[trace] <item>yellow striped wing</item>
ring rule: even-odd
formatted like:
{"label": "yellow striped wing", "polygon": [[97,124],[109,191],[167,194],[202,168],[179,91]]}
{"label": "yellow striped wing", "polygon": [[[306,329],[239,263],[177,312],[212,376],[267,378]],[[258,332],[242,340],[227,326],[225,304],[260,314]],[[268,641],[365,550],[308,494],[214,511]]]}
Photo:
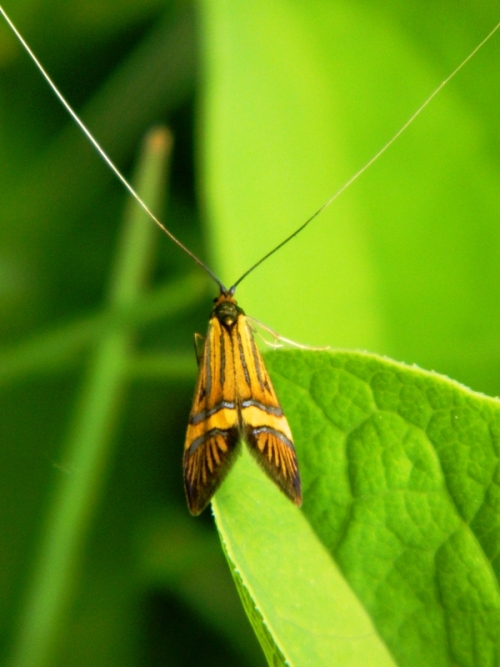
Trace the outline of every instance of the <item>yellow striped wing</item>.
{"label": "yellow striped wing", "polygon": [[240,438],[245,440],[250,450],[266,473],[298,507],[302,502],[299,470],[291,432],[278,400],[260,352],[257,347],[250,324],[230,293],[222,293],[215,301],[201,358],[195,394],[189,419],[184,452],[184,481],[189,510],[193,514],[199,514],[207,505],[232,465],[236,457]]}
{"label": "yellow striped wing", "polygon": [[302,501],[300,478],[297,459],[290,428],[281,408],[261,354],[256,344],[251,327],[245,315],[240,315],[233,330],[233,340],[237,398],[240,414],[240,425],[244,438],[257,461],[268,475],[278,486],[296,505],[300,506]]}
{"label": "yellow striped wing", "polygon": [[238,415],[236,397],[233,350],[230,334],[221,324],[216,317],[211,317],[200,363],[198,378],[187,430],[183,460],[185,489],[190,512],[195,515],[199,514],[206,506],[227,473],[235,459],[239,437]]}

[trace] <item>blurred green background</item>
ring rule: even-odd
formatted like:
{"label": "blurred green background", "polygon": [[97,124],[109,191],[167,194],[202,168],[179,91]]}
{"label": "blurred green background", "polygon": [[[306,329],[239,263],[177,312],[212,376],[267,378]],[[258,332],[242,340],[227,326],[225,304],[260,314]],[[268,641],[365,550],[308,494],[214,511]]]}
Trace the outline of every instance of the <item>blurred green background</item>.
{"label": "blurred green background", "polygon": [[[166,123],[175,135],[175,145],[161,218],[193,251],[205,258],[227,285],[303,221],[376,152],[500,18],[494,2],[436,3],[289,1],[232,3],[228,0],[191,2],[103,0],[99,2],[14,0],[3,5],[69,100],[82,114],[112,158],[130,175],[144,135],[153,124]],[[499,85],[500,39],[497,35],[440,95],[389,152],[303,233],[243,283],[237,292],[245,311],[289,338],[306,344],[365,349],[435,370],[491,395],[500,395],[500,154]],[[124,191],[79,133],[5,25],[0,20],[0,329],[4,345],[0,358],[1,433],[0,460],[0,658],[5,662],[18,644],[55,490],[78,471],[67,468],[67,447],[89,358],[106,310],[126,199]],[[134,309],[137,357],[108,429],[109,449],[96,478],[75,551],[75,560],[50,665],[260,665],[264,662],[236,597],[208,512],[194,521],[184,506],[180,460],[196,370],[191,338],[194,331],[204,332],[214,290],[203,282],[183,282],[198,273],[187,256],[157,233],[144,309]],[[171,310],[165,295],[165,317],[150,299],[168,287],[183,305]]]}

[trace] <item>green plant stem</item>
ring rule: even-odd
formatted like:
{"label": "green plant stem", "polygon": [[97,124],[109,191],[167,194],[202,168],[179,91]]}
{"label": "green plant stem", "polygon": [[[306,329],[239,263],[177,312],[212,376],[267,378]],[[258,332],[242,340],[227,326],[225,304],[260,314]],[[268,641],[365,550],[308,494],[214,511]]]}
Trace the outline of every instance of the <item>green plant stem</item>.
{"label": "green plant stem", "polygon": [[[133,343],[132,327],[125,327],[120,331],[112,331],[105,335],[99,343],[89,364],[66,447],[66,467],[71,472],[58,480],[49,510],[39,556],[11,661],[12,667],[45,667],[51,664],[54,652],[63,633],[63,619],[70,603],[89,527],[106,477],[105,472],[109,460],[113,434],[126,384],[128,359]],[[136,206],[126,213],[124,228],[109,289],[109,302],[112,309],[134,302],[144,287],[157,232],[154,226]],[[149,136],[138,170],[138,192],[156,208],[165,178],[165,159],[170,153],[171,143],[170,136],[163,131],[157,130]]]}
{"label": "green plant stem", "polygon": [[153,290],[140,298],[111,309],[107,308],[103,311],[31,337],[0,353],[0,383],[16,382],[35,373],[52,373],[58,370],[66,370],[68,365],[80,359],[81,352],[91,343],[99,341],[104,336],[131,326],[136,328],[143,327],[153,322],[166,319],[184,311],[198,304],[206,291],[207,280],[199,271]]}

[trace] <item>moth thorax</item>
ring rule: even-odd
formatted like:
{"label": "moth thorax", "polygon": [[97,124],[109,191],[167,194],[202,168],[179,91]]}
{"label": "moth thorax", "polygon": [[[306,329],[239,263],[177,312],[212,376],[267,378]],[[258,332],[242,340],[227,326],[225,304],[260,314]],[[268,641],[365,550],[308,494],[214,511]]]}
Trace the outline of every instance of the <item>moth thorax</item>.
{"label": "moth thorax", "polygon": [[221,295],[216,301],[216,304],[212,314],[225,326],[232,326],[236,321],[239,314],[244,314],[242,309],[238,307],[234,299],[225,295]]}

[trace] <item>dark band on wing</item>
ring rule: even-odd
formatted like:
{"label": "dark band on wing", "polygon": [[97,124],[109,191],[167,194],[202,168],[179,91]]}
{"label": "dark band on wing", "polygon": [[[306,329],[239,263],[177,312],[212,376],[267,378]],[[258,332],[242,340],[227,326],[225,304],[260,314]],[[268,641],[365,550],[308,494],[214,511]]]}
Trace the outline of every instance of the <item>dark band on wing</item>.
{"label": "dark band on wing", "polygon": [[270,427],[264,426],[260,426],[255,428],[247,427],[249,433],[253,436],[257,436],[263,433],[272,435],[280,440],[284,444],[288,447],[295,452],[293,442],[288,439],[282,432]]}
{"label": "dark band on wing", "polygon": [[265,412],[279,417],[283,416],[283,411],[279,405],[268,405],[252,399],[249,399],[241,402],[241,408],[255,407]]}
{"label": "dark band on wing", "polygon": [[239,328],[236,328],[236,332],[238,347],[238,351],[244,374],[247,385],[250,387],[250,377],[245,357],[241,335]]}
{"label": "dark band on wing", "polygon": [[236,409],[236,403],[231,401],[221,401],[212,408],[210,410],[206,410],[199,412],[191,417],[189,421],[190,424],[195,425],[201,422],[210,417],[218,412],[223,409]]}
{"label": "dark band on wing", "polygon": [[220,333],[219,342],[220,348],[219,352],[220,366],[220,386],[224,388],[225,381],[226,359],[224,344],[224,335],[225,335],[223,327],[220,327]]}
{"label": "dark band on wing", "polygon": [[[267,382],[265,382],[261,372],[261,363],[256,343],[253,335],[251,332],[249,337],[252,353],[253,359],[259,384],[262,390],[268,389]],[[246,323],[249,328],[250,328],[250,324]]]}
{"label": "dark band on wing", "polygon": [[204,364],[205,376],[205,396],[211,396],[211,390],[212,378],[211,371],[212,363],[211,359],[212,351],[212,337],[208,334],[205,340]]}
{"label": "dark band on wing", "polygon": [[208,440],[214,436],[219,435],[225,438],[230,438],[234,437],[235,428],[233,427],[227,429],[223,429],[215,428],[208,431],[194,440],[190,445],[185,451],[185,456],[190,456],[203,444]]}

